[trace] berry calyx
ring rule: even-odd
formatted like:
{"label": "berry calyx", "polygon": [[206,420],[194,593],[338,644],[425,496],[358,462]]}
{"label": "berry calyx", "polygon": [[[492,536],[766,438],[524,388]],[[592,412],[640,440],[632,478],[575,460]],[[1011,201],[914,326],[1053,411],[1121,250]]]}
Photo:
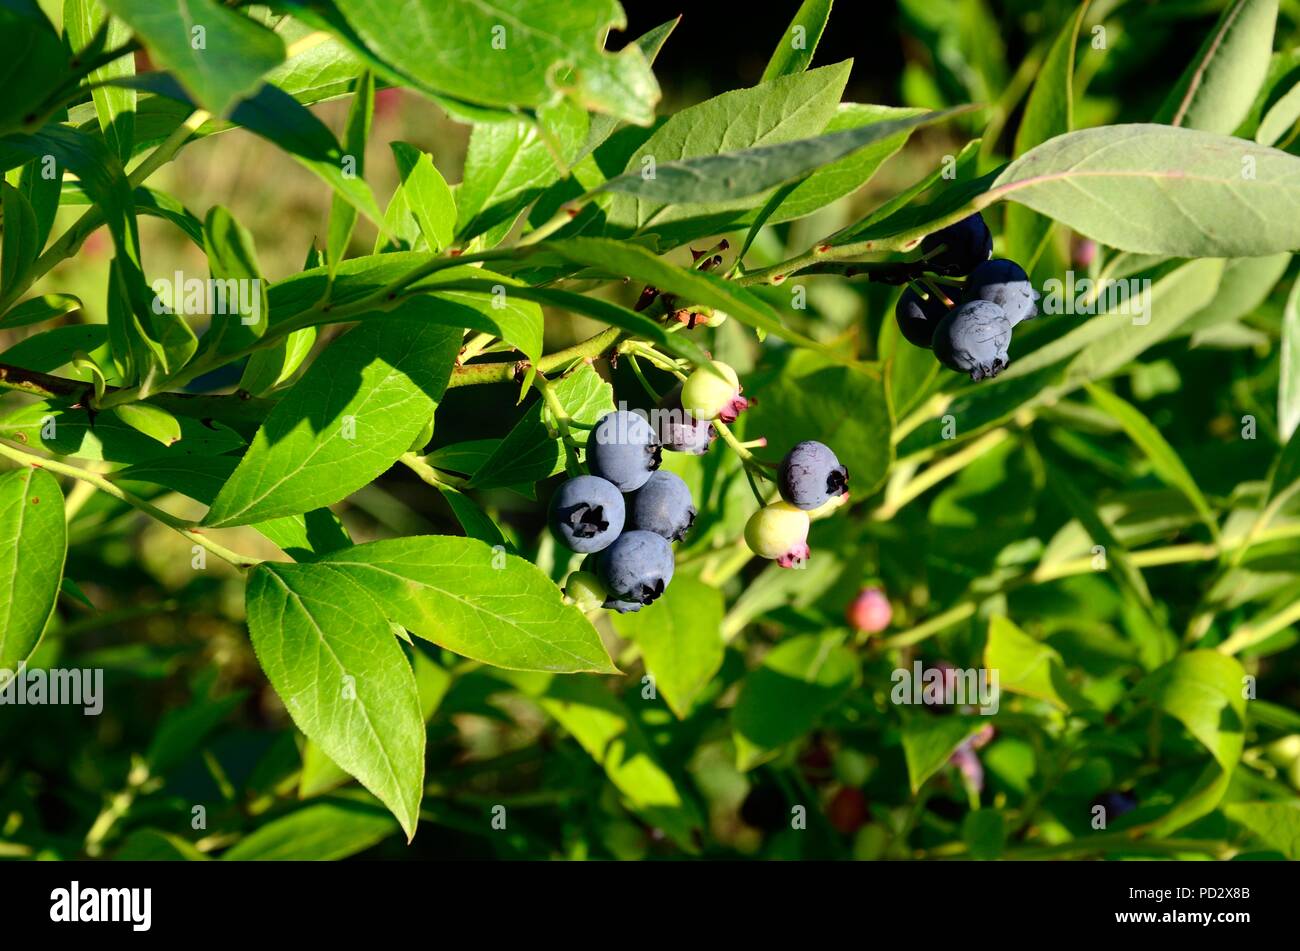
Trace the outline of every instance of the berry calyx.
{"label": "berry calyx", "polygon": [[779,466],[777,483],[782,499],[804,511],[816,510],[830,499],[847,493],[849,474],[830,448],[817,441],[807,440],[795,445],[785,456]]}
{"label": "berry calyx", "polygon": [[714,361],[711,366],[702,366],[693,371],[684,383],[681,394],[681,400],[684,410],[697,420],[720,420],[725,423],[732,423],[749,404],[741,394],[741,388],[736,371],[727,364]]}
{"label": "berry calyx", "polygon": [[582,475],[569,480],[560,486],[552,498],[550,509],[550,525],[562,543],[571,550],[582,553],[598,552],[612,544],[623,531],[626,513],[624,498],[617,487],[605,479],[590,475]]}
{"label": "berry calyx", "polygon": [[744,534],[747,545],[758,556],[776,561],[779,566],[789,568],[802,563],[811,556],[807,540],[810,519],[807,512],[785,501],[778,501],[759,509],[748,521]]}
{"label": "berry calyx", "polygon": [[674,556],[670,543],[662,536],[648,531],[635,530],[625,532],[611,545],[601,553],[597,561],[598,573],[610,595],[605,605],[623,613],[650,604],[662,595],[672,577],[674,569]]}

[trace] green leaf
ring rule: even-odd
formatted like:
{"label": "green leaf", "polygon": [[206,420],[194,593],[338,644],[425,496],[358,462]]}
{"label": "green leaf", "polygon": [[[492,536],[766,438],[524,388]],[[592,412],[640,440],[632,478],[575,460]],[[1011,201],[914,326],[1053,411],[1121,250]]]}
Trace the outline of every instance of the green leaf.
{"label": "green leaf", "polygon": [[335,341],[271,411],[231,478],[214,501],[203,523],[214,527],[248,523],[302,512],[336,502],[374,480],[404,453],[430,417],[445,388],[460,344],[460,334],[447,328],[398,316],[375,318]]}
{"label": "green leaf", "polygon": [[[134,90],[100,84],[109,79],[134,74],[134,56],[127,54],[90,73],[87,78],[92,85],[92,100],[100,128],[111,150],[125,163],[132,156],[137,95]],[[63,26],[72,49],[81,53],[85,51],[99,29],[108,18],[100,0],[65,0],[63,8]],[[121,20],[112,17],[104,42],[105,49],[119,48],[131,38],[131,32]]]}
{"label": "green leaf", "polygon": [[[845,62],[765,82],[749,89],[734,90],[674,113],[632,154],[625,167],[625,174],[639,176],[666,163],[711,156],[746,148],[788,142],[820,134],[834,114],[846,83],[851,63]],[[694,206],[675,210],[655,201],[642,201],[635,195],[614,194],[606,211],[606,224],[614,233],[644,230],[653,219],[657,230],[671,220],[735,212],[735,207]],[[739,203],[748,208],[762,202],[761,198]]]}
{"label": "green leaf", "polygon": [[1286,300],[1283,314],[1280,347],[1280,364],[1278,394],[1278,426],[1281,437],[1294,444],[1294,434],[1300,426],[1300,276],[1292,285]]}
{"label": "green leaf", "polygon": [[615,626],[621,635],[633,641],[640,647],[647,674],[653,677],[656,687],[679,720],[687,717],[700,693],[721,667],[724,651],[721,629],[724,606],[722,592],[690,575],[674,577],[673,583],[653,608],[615,617]]}
{"label": "green leaf", "polygon": [[1093,544],[1102,546],[1104,562],[1119,583],[1135,596],[1142,605],[1149,607],[1153,604],[1150,591],[1139,569],[1133,564],[1129,553],[1100,512],[1095,509],[1092,502],[1063,469],[1045,461],[1046,483],[1061,500],[1074,518],[1078,520]]}
{"label": "green leaf", "polygon": [[165,410],[152,404],[138,402],[123,404],[113,408],[114,413],[123,423],[168,447],[183,438],[179,420]]}
{"label": "green leaf", "polygon": [[1182,723],[1195,738],[1207,748],[1215,760],[1184,798],[1167,814],[1152,825],[1154,835],[1166,835],[1212,811],[1225,794],[1243,749],[1246,711],[1245,689],[1246,675],[1239,662],[1231,657],[1213,650],[1195,650],[1181,654],[1140,682],[1134,693],[1150,700],[1156,707]]}
{"label": "green leaf", "polygon": [[22,295],[31,284],[30,274],[40,250],[37,246],[37,225],[34,211],[27,199],[19,190],[0,179],[0,210],[3,214],[3,233],[0,237],[0,311],[7,309],[10,303]]}
{"label": "green leaf", "polygon": [[[617,117],[604,113],[598,113],[590,116],[587,140],[577,156],[578,161],[588,156],[607,140],[619,127],[621,123]],[[636,39],[635,43],[641,50],[648,64],[653,64],[663,46],[681,19],[680,15],[648,31]]]}
{"label": "green leaf", "polygon": [[41,118],[36,111],[59,85],[68,78],[68,56],[58,35],[35,0],[6,0],[0,7],[0,78],[3,84],[4,96],[0,98],[0,133]]}
{"label": "green leaf", "polygon": [[761,666],[749,673],[743,682],[732,713],[732,725],[736,735],[738,760],[742,768],[748,768],[767,758],[769,752],[804,735],[856,685],[860,677],[857,658],[843,643],[842,632],[787,637],[764,656]]}
{"label": "green leaf", "polygon": [[82,308],[82,303],[77,297],[67,294],[47,294],[18,303],[0,317],[0,329],[11,329],[41,322],[66,315]]}
{"label": "green leaf", "polygon": [[1282,852],[1289,860],[1300,860],[1300,802],[1291,801],[1234,802],[1224,805],[1223,812],[1231,820],[1245,827],[1268,846]]}
{"label": "green leaf", "polygon": [[660,90],[641,50],[633,43],[614,55],[602,49],[607,29],[622,29],[626,22],[620,6],[612,0],[572,0],[561,5],[545,0],[520,0],[504,10],[466,0],[416,0],[398,5],[379,0],[338,0],[337,7],[356,37],[370,52],[425,91],[492,107],[540,107],[563,93],[587,110],[607,113],[644,126],[652,121]]}
{"label": "green leaf", "polygon": [[212,324],[204,337],[205,352],[232,353],[254,344],[266,331],[269,311],[266,283],[262,277],[252,235],[235,220],[227,209],[213,205],[203,225],[204,246],[207,256],[218,307],[212,317]]}
{"label": "green leaf", "polygon": [[[803,351],[792,354],[779,375],[754,390],[759,403],[742,417],[746,433],[764,434],[772,447],[788,447],[803,439],[816,439],[831,447],[850,473],[850,492],[854,498],[867,498],[883,481],[892,461],[890,442],[891,425],[883,375],[877,365],[841,366],[822,355]],[[845,412],[845,407],[853,407],[853,412]]]}
{"label": "green leaf", "polygon": [[414,835],[423,791],[425,733],[414,675],[393,632],[370,593],[347,572],[319,563],[300,565],[262,563],[250,573],[245,594],[249,630],[258,661],[298,728],[334,761],[379,798],[397,818],[409,839]]}
{"label": "green leaf", "polygon": [[[731,205],[828,166],[868,146],[950,117],[956,110],[941,113],[927,112],[850,127],[815,137],[656,164],[651,177],[638,168],[611,179],[601,185],[599,190],[621,192],[636,196],[639,201],[664,205],[702,205],[708,208]],[[647,220],[640,230],[655,231],[655,224]],[[654,221],[671,220],[671,216],[655,217]]]}
{"label": "green leaf", "polygon": [[1004,849],[1007,836],[1006,820],[1002,812],[994,808],[983,808],[967,813],[962,822],[962,839],[966,844],[971,858],[980,861],[994,860],[1000,857]]}
{"label": "green leaf", "polygon": [[368,849],[398,830],[389,814],[365,803],[340,800],[312,804],[262,825],[223,854],[221,859],[232,861],[336,861]]}
{"label": "green leaf", "polygon": [[540,113],[538,122],[479,123],[474,126],[466,155],[464,176],[456,197],[458,209],[456,232],[461,241],[488,232],[487,246],[494,245],[505,235],[521,211],[564,175],[585,142],[588,131],[588,114],[571,103],[564,103]]}
{"label": "green leaf", "polygon": [[1180,491],[1190,501],[1212,532],[1217,532],[1217,524],[1214,513],[1205,497],[1175,451],[1154,425],[1136,408],[1119,397],[1090,383],[1087,388],[1091,397],[1101,410],[1118,422],[1147,457],[1156,476],[1167,485]]}
{"label": "green leaf", "polygon": [[782,76],[800,73],[808,68],[814,56],[817,45],[825,29],[831,10],[833,0],[804,0],[784,34],[781,42],[771,56],[761,78],[765,82]]}
{"label": "green leaf", "polygon": [[997,671],[999,689],[1021,694],[1043,700],[1065,710],[1087,705],[1067,679],[1064,662],[1056,650],[1026,634],[1002,614],[991,618],[984,656],[984,668]]}
{"label": "green leaf", "polygon": [[[533,483],[563,471],[565,462],[563,446],[543,417],[544,402],[538,398],[505,438],[498,443],[487,458],[475,471],[468,485],[476,489],[507,487]],[[582,364],[577,370],[552,383],[553,392],[572,420],[582,424],[592,425],[614,408],[613,389],[589,364]]]}
{"label": "green leaf", "polygon": [[394,236],[405,239],[410,247],[414,246],[416,236],[422,235],[431,251],[440,252],[453,241],[457,212],[456,202],[449,187],[434,165],[429,155],[404,142],[394,142],[390,144],[399,170],[401,181],[385,214],[385,221]]}
{"label": "green leaf", "polygon": [[310,567],[323,566],[358,583],[374,598],[388,618],[414,634],[471,659],[511,670],[617,673],[593,627],[576,607],[564,604],[556,585],[532,563],[472,538],[421,536],[373,542],[327,555]]}
{"label": "green leaf", "polygon": [[1081,130],[1052,138],[1010,164],[996,179],[993,188],[975,203],[978,209],[1001,197],[1019,202],[1104,244],[1124,251],[1192,258],[1257,256],[1289,251],[1300,245],[1300,157],[1223,135],[1150,124],[1132,124]]}
{"label": "green leaf", "polygon": [[0,669],[13,671],[33,653],[54,610],[67,551],[67,535],[62,494],[54,477],[41,469],[27,467],[0,475],[0,559],[4,564],[0,574]]}
{"label": "green leaf", "polygon": [[[231,123],[250,131],[288,153],[296,161],[314,174],[382,229],[384,219],[368,184],[360,177],[347,174],[343,149],[331,131],[314,114],[276,86],[264,83],[255,94],[239,102],[230,115]],[[166,74],[148,74],[135,78],[131,85],[138,88],[147,88],[160,95],[190,103],[187,93]]]}
{"label": "green leaf", "polygon": [[134,861],[143,862],[166,861],[205,861],[208,857],[190,843],[174,835],[156,829],[144,828],[132,831],[127,837],[123,844],[113,855],[114,861]]}
{"label": "green leaf", "polygon": [[[1019,356],[999,378],[999,383],[1030,377],[1073,356],[1067,368],[1072,384],[1101,379],[1115,372],[1152,346],[1176,333],[1184,323],[1198,313],[1215,294],[1224,270],[1223,261],[1210,259],[1188,262],[1156,281],[1151,289],[1129,294],[1126,312],[1062,315],[1058,318],[1063,325],[1073,321],[1079,325],[1051,337],[1044,345],[1024,356]],[[1041,320],[1055,320],[1064,309],[1065,287],[1064,283],[1058,287],[1046,286]]]}
{"label": "green leaf", "polygon": [[84,409],[72,409],[46,401],[38,401],[8,413],[0,421],[0,434],[62,456],[130,464],[167,457],[174,458],[187,455],[216,455],[240,448],[245,444],[236,432],[219,423],[206,424],[198,419],[178,416],[183,437],[169,449],[122,422],[112,410],[101,413],[92,421]]}
{"label": "green leaf", "polygon": [[982,727],[978,718],[955,715],[940,717],[919,714],[906,717],[902,727],[902,745],[913,796],[917,793],[928,779],[945,766],[958,747]]}
{"label": "green leaf", "polygon": [[285,59],[285,46],[278,36],[252,20],[212,0],[102,0],[105,6],[129,25],[148,47],[155,63],[175,74],[188,93],[207,111],[219,117],[226,115],[236,101],[254,91],[265,73]]}
{"label": "green leaf", "polygon": [[[348,114],[342,146],[344,162],[351,163],[347,171],[357,178],[363,178],[366,147],[374,114],[375,92],[375,80],[372,72],[364,71],[357,80],[352,103]],[[336,193],[332,199],[327,236],[325,259],[332,271],[346,254],[357,217],[356,208]]]}
{"label": "green leaf", "polygon": [[467,536],[481,541],[492,546],[509,547],[507,542],[499,527],[471,498],[452,486],[440,485],[438,489]]}
{"label": "green leaf", "polygon": [[0,361],[34,371],[50,373],[57,370],[74,360],[78,353],[84,353],[100,349],[107,341],[106,328],[101,324],[78,324],[51,328],[22,340],[0,353]]}
{"label": "green leaf", "polygon": [[264,75],[265,81],[275,85],[305,105],[340,97],[352,92],[358,78],[365,68],[360,58],[345,43],[334,37],[322,33],[299,18],[283,18],[276,26],[276,30],[290,51],[302,40],[312,36],[312,42]]}
{"label": "green leaf", "polygon": [[[723,310],[745,324],[793,343],[819,350],[833,350],[786,327],[775,310],[763,299],[735,283],[707,273],[676,266],[638,245],[606,238],[573,238],[546,243],[543,248],[572,261],[641,280],[665,292],[675,294],[694,304],[701,304]],[[697,363],[707,362],[707,358],[699,354],[687,357]],[[680,337],[679,333],[667,337]]]}
{"label": "green leaf", "polygon": [[[239,463],[234,457],[194,455],[155,460],[130,466],[115,475],[118,482],[136,481],[163,486],[209,506]],[[327,509],[321,508],[298,515],[284,516],[253,524],[254,528],[270,540],[296,561],[309,561],[322,554],[348,547],[351,542],[339,518]]]}
{"label": "green leaf", "polygon": [[570,733],[603,769],[630,808],[653,826],[664,830],[686,851],[695,853],[694,835],[701,823],[697,807],[660,763],[656,751],[628,708],[599,682],[589,678],[554,678],[539,699],[543,708]]}
{"label": "green leaf", "polygon": [[316,341],[318,330],[311,326],[292,332],[272,346],[260,348],[251,354],[241,376],[238,388],[256,396],[264,396],[291,378],[303,364],[309,355]]}
{"label": "green leaf", "polygon": [[1233,0],[1224,11],[1217,24],[1160,109],[1155,121],[1172,125],[1230,135],[1246,117],[1267,74],[1278,12],[1278,0]]}
{"label": "green leaf", "polygon": [[[1290,252],[1263,257],[1234,259],[1225,261],[1221,279],[1214,295],[1199,311],[1177,328],[1176,336],[1195,335],[1201,331],[1237,321],[1252,313],[1264,303],[1287,270],[1292,258]],[[1192,346],[1196,346],[1200,336],[1193,336]]]}
{"label": "green leaf", "polygon": [[[1068,133],[1073,127],[1073,78],[1077,38],[1090,1],[1084,0],[1058,35],[1038,73],[1026,104],[1015,139],[1014,154],[1019,156],[1057,135]],[[1021,262],[1030,272],[1040,246],[1050,232],[1051,222],[1021,205],[1013,204],[1007,207],[1004,233],[1005,257]]]}

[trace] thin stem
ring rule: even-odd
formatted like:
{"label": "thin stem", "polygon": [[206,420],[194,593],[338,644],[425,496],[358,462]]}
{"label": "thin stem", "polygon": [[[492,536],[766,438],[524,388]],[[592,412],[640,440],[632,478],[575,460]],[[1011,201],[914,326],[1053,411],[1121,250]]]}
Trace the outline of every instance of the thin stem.
{"label": "thin stem", "polygon": [[640,384],[653,401],[657,403],[660,401],[661,397],[650,383],[646,377],[635,354],[629,353],[627,356],[628,362]]}
{"label": "thin stem", "polygon": [[32,454],[0,441],[0,455],[20,464],[40,468],[88,483],[97,489],[137,509],[177,532],[218,557],[241,569],[251,568],[260,561],[235,552],[213,541],[197,530],[194,524],[179,518],[126,491],[98,474],[51,459]]}
{"label": "thin stem", "polygon": [[1003,442],[1011,436],[1007,429],[995,429],[973,441],[959,451],[936,462],[911,480],[893,498],[889,498],[871,515],[875,520],[888,521],[903,507],[949,476],[959,471],[969,463]]}

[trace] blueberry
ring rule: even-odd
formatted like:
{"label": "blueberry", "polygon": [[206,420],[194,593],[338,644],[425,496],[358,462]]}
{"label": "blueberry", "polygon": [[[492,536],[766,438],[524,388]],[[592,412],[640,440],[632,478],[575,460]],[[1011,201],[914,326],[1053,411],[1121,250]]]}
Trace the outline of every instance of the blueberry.
{"label": "blueberry", "polygon": [[994,377],[1008,365],[1007,349],[1011,336],[1011,323],[1000,306],[989,301],[975,300],[960,305],[939,323],[933,343],[933,349],[940,362],[951,369],[969,373],[973,381]]}
{"label": "blueberry", "polygon": [[895,310],[896,320],[902,335],[912,344],[919,347],[930,348],[937,325],[950,310],[949,306],[932,293],[928,299],[924,299],[912,288],[908,286],[900,297]]}
{"label": "blueberry", "polygon": [[983,300],[997,304],[1002,307],[1012,327],[1024,320],[1030,319],[1038,315],[1037,301],[1040,295],[1033,287],[1026,272],[1015,262],[1005,259],[994,259],[978,265],[966,280],[962,301]]}
{"label": "blueberry", "polygon": [[656,471],[630,499],[629,522],[631,528],[653,532],[671,541],[683,541],[697,514],[689,489],[680,477],[670,472]]}
{"label": "blueberry", "polygon": [[1134,810],[1138,804],[1137,798],[1132,792],[1113,791],[1102,794],[1091,802],[1094,807],[1100,805],[1104,807],[1107,819],[1114,819]]}
{"label": "blueberry", "polygon": [[569,480],[559,487],[552,498],[550,509],[550,523],[557,536],[571,550],[582,553],[598,552],[611,545],[623,530],[626,512],[624,499],[615,485],[605,479],[589,475],[582,475]]}
{"label": "blueberry", "polygon": [[652,428],[644,417],[635,413],[619,410],[605,415],[598,421],[587,442],[587,463],[591,473],[612,483],[622,492],[631,492],[641,487],[659,466],[661,459],[661,448]]}
{"label": "blueberry", "polygon": [[784,501],[778,501],[759,509],[747,522],[744,534],[747,545],[757,556],[776,560],[778,565],[789,568],[802,563],[811,555],[807,540],[809,525],[808,513]]}
{"label": "blueberry", "polygon": [[846,493],[848,483],[848,472],[830,449],[820,442],[808,440],[799,443],[790,450],[781,462],[778,472],[778,488],[785,501],[805,511],[816,509],[831,498]]}
{"label": "blueberry", "polygon": [[773,831],[784,826],[790,815],[786,798],[779,786],[770,782],[763,782],[751,787],[739,810],[740,817],[745,824],[764,831]]}
{"label": "blueberry", "polygon": [[701,455],[707,452],[712,440],[718,436],[711,422],[694,418],[682,408],[681,398],[682,384],[678,383],[676,387],[662,398],[653,416],[656,431],[662,447],[670,451]]}
{"label": "blueberry", "polygon": [[992,236],[981,214],[976,213],[928,236],[922,241],[921,250],[926,254],[941,246],[943,250],[926,259],[926,267],[937,273],[955,275],[969,274],[978,264],[989,259],[992,251]]}
{"label": "blueberry", "polygon": [[[630,605],[648,605],[661,596],[672,577],[674,568],[674,558],[671,546],[665,537],[649,531],[635,530],[625,532],[608,548],[602,552],[597,563],[600,576],[610,594],[606,606],[622,611],[639,609]],[[620,602],[631,602],[621,607]]]}

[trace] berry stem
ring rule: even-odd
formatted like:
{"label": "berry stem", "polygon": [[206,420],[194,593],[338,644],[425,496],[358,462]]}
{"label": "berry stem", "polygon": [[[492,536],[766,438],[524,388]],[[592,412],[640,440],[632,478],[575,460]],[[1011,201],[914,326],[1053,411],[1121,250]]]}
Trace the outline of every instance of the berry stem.
{"label": "berry stem", "polygon": [[661,397],[647,379],[640,365],[639,361],[635,353],[628,353],[627,358],[634,374],[643,388],[653,401],[658,403]]}
{"label": "berry stem", "polygon": [[237,568],[244,569],[254,567],[261,560],[240,554],[208,538],[205,530],[199,530],[197,524],[177,517],[126,491],[102,475],[55,460],[41,457],[0,441],[0,455],[20,464],[40,468],[84,482],[142,512]]}
{"label": "berry stem", "polygon": [[556,428],[560,437],[564,442],[566,453],[566,470],[570,476],[580,475],[581,471],[578,461],[578,445],[571,432],[571,418],[555,393],[550,383],[540,371],[534,375],[533,386],[538,389],[555,420]]}

